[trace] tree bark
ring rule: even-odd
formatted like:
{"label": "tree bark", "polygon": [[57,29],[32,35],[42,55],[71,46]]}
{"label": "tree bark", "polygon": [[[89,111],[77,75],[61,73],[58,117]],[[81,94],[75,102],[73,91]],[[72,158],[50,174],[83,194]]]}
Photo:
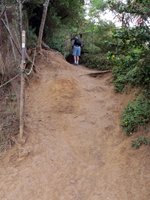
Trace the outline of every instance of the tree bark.
{"label": "tree bark", "polygon": [[2,18],[1,20],[5,27],[11,38],[13,43],[14,43],[14,45],[16,48],[19,54],[21,55],[21,52],[16,42],[13,37],[11,32],[8,26]]}
{"label": "tree bark", "polygon": [[42,42],[44,28],[47,15],[47,12],[50,0],[45,0],[45,3],[43,5],[43,12],[40,26],[38,40],[37,45],[37,49],[40,50],[41,50]]}
{"label": "tree bark", "polygon": [[20,35],[22,34],[23,26],[22,28],[23,24],[22,18],[23,16],[23,15],[22,11],[23,13],[22,8],[23,8],[21,0],[18,1],[19,6],[18,4],[19,8],[19,23]]}
{"label": "tree bark", "polygon": [[[13,42],[11,36],[9,34],[9,38],[11,45],[13,54],[15,62],[16,62],[17,58],[15,51]],[[6,23],[9,29],[10,29],[8,19],[6,11],[4,14]]]}
{"label": "tree bark", "polygon": [[25,88],[25,81],[24,72],[23,74],[25,67],[25,39],[26,35],[25,31],[22,31],[22,56],[20,68],[21,72],[21,78],[20,93],[20,139],[21,141],[23,137],[24,127],[24,104]]}
{"label": "tree bark", "polygon": [[22,16],[23,18],[23,13],[22,8],[23,10],[23,4],[21,0],[16,0],[17,4],[17,8],[18,20],[19,31],[20,35],[19,33],[20,39],[19,37],[20,40],[20,44],[21,42],[21,36],[23,28],[23,23]]}

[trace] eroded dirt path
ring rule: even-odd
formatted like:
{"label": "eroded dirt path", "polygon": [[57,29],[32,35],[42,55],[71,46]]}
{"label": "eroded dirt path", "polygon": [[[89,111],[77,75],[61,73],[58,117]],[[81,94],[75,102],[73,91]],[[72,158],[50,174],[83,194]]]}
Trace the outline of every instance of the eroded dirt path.
{"label": "eroded dirt path", "polygon": [[148,147],[142,147],[140,150],[136,151],[131,148],[131,140],[123,135],[119,127],[119,119],[120,111],[125,103],[124,95],[115,94],[111,82],[111,75],[107,74],[98,79],[87,76],[88,70],[81,67],[72,66],[67,63],[60,57],[51,52],[45,56],[44,60],[39,60],[39,72],[40,78],[36,81],[32,81],[27,89],[26,98],[26,130],[28,138],[26,143],[23,148],[23,155],[18,158],[18,151],[14,148],[2,161],[0,167],[0,200],[99,200],[146,200],[150,199],[150,175],[149,171],[150,163],[150,155]]}

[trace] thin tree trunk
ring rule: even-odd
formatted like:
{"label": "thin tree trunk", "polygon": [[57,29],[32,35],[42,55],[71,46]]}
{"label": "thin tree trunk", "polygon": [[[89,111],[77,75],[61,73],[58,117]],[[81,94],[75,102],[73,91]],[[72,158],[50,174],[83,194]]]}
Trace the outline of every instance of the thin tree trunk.
{"label": "thin tree trunk", "polygon": [[[9,34],[9,38],[11,45],[13,54],[15,61],[15,63],[17,59],[14,47],[14,44],[13,44],[11,36]],[[7,25],[10,30],[8,19],[6,11],[5,14],[4,14]]]}
{"label": "thin tree trunk", "polygon": [[20,141],[23,137],[24,125],[24,104],[25,88],[25,79],[23,71],[24,71],[25,67],[25,36],[26,38],[25,34],[25,31],[22,31],[22,56],[20,68],[21,72],[21,78],[20,93]]}
{"label": "thin tree trunk", "polygon": [[0,18],[3,17],[4,12],[5,14],[6,8],[7,7],[4,7],[0,15]]}
{"label": "thin tree trunk", "polygon": [[[5,27],[10,36],[13,43],[19,54],[22,55],[22,53],[18,46],[18,45],[13,37],[13,36],[9,27],[2,18],[1,20]],[[33,63],[31,59],[27,53],[28,52],[25,52],[25,56],[28,61],[32,63]],[[35,66],[35,65],[34,64],[34,66]]]}
{"label": "thin tree trunk", "polygon": [[21,55],[21,52],[19,48],[18,47],[18,46],[15,41],[10,30],[8,26],[2,18],[1,20],[4,25],[12,40],[12,41],[14,44],[19,54]]}
{"label": "thin tree trunk", "polygon": [[23,10],[22,12],[23,5],[22,0],[16,0],[17,4],[17,14],[18,20],[19,34],[20,44],[21,42],[21,36],[23,28],[23,19],[22,21],[23,13],[22,14]]}
{"label": "thin tree trunk", "polygon": [[22,6],[23,8],[21,0],[18,1],[19,13],[19,22],[20,36],[21,36],[23,28],[22,25],[23,27],[22,15],[23,17],[22,10]]}
{"label": "thin tree trunk", "polygon": [[[21,79],[20,94],[20,141],[23,137],[24,125],[24,99],[25,85],[25,78],[23,73],[21,73]],[[21,64],[20,68],[22,69],[20,70],[24,70],[24,64],[22,60]]]}
{"label": "thin tree trunk", "polygon": [[45,0],[45,3],[43,5],[43,12],[40,26],[38,40],[37,45],[37,49],[41,50],[42,41],[44,28],[47,15],[47,12],[50,0]]}

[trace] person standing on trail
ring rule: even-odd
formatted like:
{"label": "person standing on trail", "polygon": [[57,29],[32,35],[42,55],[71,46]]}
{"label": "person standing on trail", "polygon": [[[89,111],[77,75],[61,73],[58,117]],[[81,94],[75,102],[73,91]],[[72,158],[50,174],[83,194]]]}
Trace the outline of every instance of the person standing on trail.
{"label": "person standing on trail", "polygon": [[81,40],[79,36],[75,36],[72,40],[73,54],[74,60],[74,64],[77,65],[79,64],[79,60],[81,53],[81,48],[82,44]]}

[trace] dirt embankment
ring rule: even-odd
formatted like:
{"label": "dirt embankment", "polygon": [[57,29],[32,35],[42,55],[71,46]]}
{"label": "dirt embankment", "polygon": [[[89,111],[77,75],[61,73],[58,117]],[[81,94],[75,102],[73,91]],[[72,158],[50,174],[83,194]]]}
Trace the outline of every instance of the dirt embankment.
{"label": "dirt embankment", "polygon": [[[150,158],[149,147],[144,146],[138,151],[131,148],[131,138],[127,138],[121,131],[119,124],[119,119],[121,110],[125,102],[124,95],[114,93],[113,86],[111,82],[111,75],[107,74],[98,79],[87,76],[90,71],[80,66],[73,66],[67,63],[61,56],[54,52],[44,52],[43,58],[38,60],[39,79],[31,82],[28,87],[26,93],[26,134],[28,138],[26,143],[21,150],[16,147],[6,154],[4,159],[1,160],[0,169],[0,200],[9,200],[75,200],[148,200],[150,197],[150,172],[149,174]],[[18,159],[18,151],[23,151]]]}

